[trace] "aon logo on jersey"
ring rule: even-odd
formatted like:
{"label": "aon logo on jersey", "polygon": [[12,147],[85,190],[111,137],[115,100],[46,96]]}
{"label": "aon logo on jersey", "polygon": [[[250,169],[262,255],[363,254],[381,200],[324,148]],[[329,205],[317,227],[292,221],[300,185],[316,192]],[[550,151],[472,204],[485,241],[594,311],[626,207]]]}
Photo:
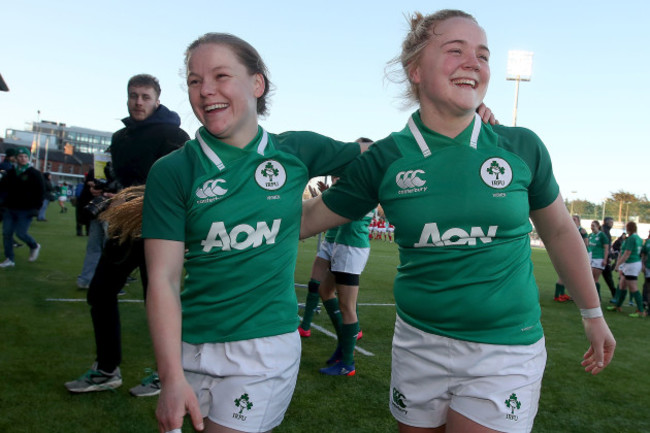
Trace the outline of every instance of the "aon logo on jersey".
{"label": "aon logo on jersey", "polygon": [[428,223],[424,225],[419,241],[413,245],[417,248],[428,247],[437,247],[455,245],[468,245],[472,246],[476,245],[478,238],[483,243],[490,243],[497,232],[498,226],[488,226],[487,236],[481,227],[472,227],[469,233],[460,228],[452,228],[441,234],[436,223]]}
{"label": "aon logo on jersey", "polygon": [[266,222],[262,221],[257,223],[256,228],[246,224],[242,224],[235,226],[228,234],[224,222],[213,222],[205,240],[201,241],[204,253],[210,252],[212,248],[220,248],[224,251],[237,250],[243,250],[250,247],[255,248],[260,247],[265,240],[265,244],[274,244],[281,225],[281,219],[274,219],[270,230]]}

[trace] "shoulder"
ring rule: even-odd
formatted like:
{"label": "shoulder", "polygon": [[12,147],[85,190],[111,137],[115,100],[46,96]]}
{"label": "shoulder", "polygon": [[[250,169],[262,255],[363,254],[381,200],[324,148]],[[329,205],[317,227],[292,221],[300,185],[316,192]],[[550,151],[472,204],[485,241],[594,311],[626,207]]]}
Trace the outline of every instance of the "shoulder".
{"label": "shoulder", "polygon": [[511,127],[500,125],[494,125],[492,126],[486,125],[486,127],[491,129],[499,138],[499,146],[503,147],[516,153],[525,153],[538,150],[539,149],[545,149],[544,143],[536,133],[529,129],[521,127]]}

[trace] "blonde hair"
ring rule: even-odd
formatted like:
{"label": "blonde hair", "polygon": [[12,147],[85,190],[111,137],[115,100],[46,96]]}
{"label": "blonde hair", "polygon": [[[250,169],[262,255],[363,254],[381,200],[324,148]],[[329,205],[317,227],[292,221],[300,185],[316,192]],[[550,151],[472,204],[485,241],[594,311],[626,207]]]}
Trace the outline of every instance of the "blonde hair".
{"label": "blonde hair", "polygon": [[123,189],[113,197],[110,207],[105,211],[100,214],[99,219],[108,223],[108,228],[107,233],[109,238],[118,239],[120,244],[136,239],[141,238],[142,222],[142,213],[145,187],[144,184]]}
{"label": "blonde hair", "polygon": [[[418,64],[423,50],[429,43],[431,36],[436,35],[435,31],[436,25],[448,19],[457,17],[469,19],[478,25],[477,20],[471,15],[461,10],[446,9],[424,16],[419,11],[406,18],[409,23],[410,29],[406,37],[402,43],[402,52],[388,63],[387,74],[392,81],[396,81],[402,83],[408,83],[404,96],[409,106],[419,102],[419,92],[417,86],[411,81],[410,70]],[[404,75],[399,79],[392,78],[398,73]]]}

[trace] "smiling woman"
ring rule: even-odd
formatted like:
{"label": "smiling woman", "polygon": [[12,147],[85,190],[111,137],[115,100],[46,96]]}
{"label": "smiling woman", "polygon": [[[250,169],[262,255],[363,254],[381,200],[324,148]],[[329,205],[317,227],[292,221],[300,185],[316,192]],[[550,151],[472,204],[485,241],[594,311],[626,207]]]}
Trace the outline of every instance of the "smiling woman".
{"label": "smiling woman", "polygon": [[530,432],[536,415],[546,358],[537,287],[532,270],[529,234],[532,220],[561,276],[567,283],[583,316],[585,330],[591,344],[581,364],[594,375],[610,363],[616,343],[602,316],[584,247],[560,196],[546,147],[531,130],[482,124],[475,112],[485,96],[490,76],[487,35],[472,16],[459,10],[443,10],[425,17],[417,13],[410,19],[411,29],[395,62],[401,66],[408,85],[407,94],[420,108],[411,115],[405,128],[379,141],[347,168],[340,181],[319,197],[304,204],[301,234],[303,238],[345,221],[358,219],[380,204],[394,227],[401,261],[393,287],[398,314],[393,342],[390,409],[402,433]]}
{"label": "smiling woman", "polygon": [[[210,431],[269,431],[282,421],[295,387],[301,351],[293,277],[297,254],[302,194],[308,181],[312,177],[338,173],[360,153],[360,144],[339,142],[312,132],[269,133],[258,125],[258,116],[266,112],[266,99],[270,84],[266,67],[257,50],[233,34],[209,33],[194,41],[186,51],[188,95],[193,111],[203,126],[182,149],[161,160],[152,169],[148,179],[143,212],[143,235],[150,278],[147,309],[162,385],[157,414],[161,432],[182,427],[184,414],[189,412],[195,428]],[[183,266],[187,270],[182,294],[180,290]]]}

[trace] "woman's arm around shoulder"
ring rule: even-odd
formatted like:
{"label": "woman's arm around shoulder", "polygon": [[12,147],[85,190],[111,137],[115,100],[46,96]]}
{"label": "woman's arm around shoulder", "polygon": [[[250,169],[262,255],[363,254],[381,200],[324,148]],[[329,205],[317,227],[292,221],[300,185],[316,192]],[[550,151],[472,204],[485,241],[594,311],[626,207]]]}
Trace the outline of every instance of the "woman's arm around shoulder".
{"label": "woman's arm around shoulder", "polygon": [[616,342],[600,310],[600,304],[591,273],[587,254],[580,236],[559,194],[555,201],[545,208],[531,211],[530,216],[548,252],[550,258],[557,272],[566,285],[583,315],[583,323],[586,335],[591,344],[583,358],[582,364],[587,372],[597,374],[611,362],[615,350]]}
{"label": "woman's arm around shoulder", "polygon": [[318,197],[303,201],[303,205],[300,234],[300,239],[304,239],[326,230],[349,222],[351,220],[337,214],[329,209],[322,200],[322,195],[319,195]]}
{"label": "woman's arm around shoulder", "polygon": [[158,239],[145,239],[145,255],[149,280],[148,284],[146,308],[161,384],[161,391],[156,411],[160,433],[182,428],[184,415],[189,412],[195,430],[203,430],[204,426],[197,399],[191,387],[185,379],[181,361],[181,320],[180,287],[185,246],[183,242]]}

